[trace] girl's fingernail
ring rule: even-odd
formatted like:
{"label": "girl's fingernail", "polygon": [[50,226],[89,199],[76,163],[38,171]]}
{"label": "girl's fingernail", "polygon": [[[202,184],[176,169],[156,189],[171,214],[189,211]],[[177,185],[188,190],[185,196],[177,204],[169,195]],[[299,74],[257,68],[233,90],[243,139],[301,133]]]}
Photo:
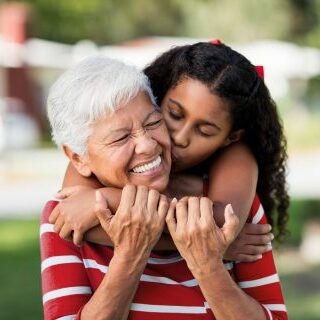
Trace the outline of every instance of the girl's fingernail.
{"label": "girl's fingernail", "polygon": [[274,234],[271,233],[270,236],[272,241],[274,238]]}
{"label": "girl's fingernail", "polygon": [[260,259],[262,259],[262,255],[261,254],[257,256],[258,261]]}
{"label": "girl's fingernail", "polygon": [[174,197],[171,201],[171,203],[177,203],[178,200],[175,198]]}
{"label": "girl's fingernail", "polygon": [[268,225],[269,231],[273,230],[272,229],[272,226],[270,225]]}

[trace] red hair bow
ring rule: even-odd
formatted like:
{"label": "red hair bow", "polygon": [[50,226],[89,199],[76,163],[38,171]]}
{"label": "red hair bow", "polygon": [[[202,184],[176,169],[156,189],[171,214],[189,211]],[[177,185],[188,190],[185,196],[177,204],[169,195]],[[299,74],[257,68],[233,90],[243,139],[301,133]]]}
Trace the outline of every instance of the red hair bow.
{"label": "red hair bow", "polygon": [[[264,67],[262,66],[255,66],[256,70],[257,73],[259,77],[263,80],[264,80]],[[209,43],[217,45],[220,44],[222,44],[222,41],[218,39],[212,39],[214,40],[210,40]]]}

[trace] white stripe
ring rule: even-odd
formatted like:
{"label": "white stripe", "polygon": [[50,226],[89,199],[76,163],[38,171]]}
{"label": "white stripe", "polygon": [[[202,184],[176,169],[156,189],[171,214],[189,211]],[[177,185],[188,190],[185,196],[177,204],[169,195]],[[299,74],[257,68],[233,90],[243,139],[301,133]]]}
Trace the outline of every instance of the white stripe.
{"label": "white stripe", "polygon": [[40,237],[45,233],[50,232],[54,232],[54,226],[53,224],[45,223],[41,225],[40,228]]}
{"label": "white stripe", "polygon": [[249,281],[238,282],[238,286],[241,288],[248,288],[260,286],[269,284],[279,282],[279,279],[278,274],[275,274],[273,275],[258,279]]}
{"label": "white stripe", "polygon": [[273,320],[273,317],[269,309],[265,307],[266,306],[262,304],[262,305],[264,309],[265,310],[266,310],[268,314],[269,320]]}
{"label": "white stripe", "polygon": [[144,304],[132,303],[130,309],[133,311],[152,312],[167,313],[171,313],[198,314],[205,314],[206,312],[206,308],[204,307],[200,307],[180,306],[160,305],[154,305]]}
{"label": "white stripe", "polygon": [[206,309],[210,309],[210,307],[207,301],[206,302],[205,300],[204,305]]}
{"label": "white stripe", "polygon": [[177,256],[177,257],[163,259],[157,258],[148,258],[147,264],[167,264],[179,262],[184,260],[181,256]]}
{"label": "white stripe", "polygon": [[272,311],[280,311],[287,312],[286,306],[283,304],[263,304],[263,306],[264,306],[268,309]]}
{"label": "white stripe", "polygon": [[227,263],[224,263],[224,266],[226,270],[229,270],[233,269],[233,263],[231,262]]}
{"label": "white stripe", "polygon": [[74,263],[82,263],[82,261],[79,257],[72,255],[66,255],[64,256],[54,256],[46,259],[42,261],[41,266],[41,272],[50,267],[61,264]]}
{"label": "white stripe", "polygon": [[[183,285],[188,287],[197,286],[198,284],[195,279],[193,279],[180,283],[166,277],[162,277],[147,275],[143,274],[140,279],[142,281],[147,282],[160,283],[172,285]],[[91,259],[83,259],[84,266],[87,268],[91,268],[100,270],[102,273],[106,273],[108,269],[108,267],[104,265],[98,264],[95,260]]]}
{"label": "white stripe", "polygon": [[252,220],[252,224],[257,224],[259,223],[263,216],[264,212],[262,205],[260,204],[259,208],[257,212],[254,216]]}
{"label": "white stripe", "polygon": [[97,263],[95,260],[91,259],[83,259],[83,262],[86,269],[91,268],[100,270],[102,273],[106,273],[108,269],[108,267],[104,265]]}
{"label": "white stripe", "polygon": [[72,320],[76,319],[76,314],[72,315],[70,315],[61,317],[56,319],[57,320]]}
{"label": "white stripe", "polygon": [[47,293],[43,295],[43,304],[53,299],[71,295],[86,294],[91,294],[92,292],[91,288],[88,286],[81,286],[77,287],[71,287],[63,288],[47,292]]}

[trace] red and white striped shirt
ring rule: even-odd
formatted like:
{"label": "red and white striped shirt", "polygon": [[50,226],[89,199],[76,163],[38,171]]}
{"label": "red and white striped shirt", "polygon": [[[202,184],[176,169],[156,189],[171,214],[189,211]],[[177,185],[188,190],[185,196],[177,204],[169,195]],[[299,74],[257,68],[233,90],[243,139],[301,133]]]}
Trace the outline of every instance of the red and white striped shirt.
{"label": "red and white striped shirt", "polygon": [[[80,319],[81,309],[88,301],[93,293],[98,287],[108,269],[109,263],[113,255],[113,250],[108,247],[87,242],[80,248],[62,239],[53,231],[53,225],[48,222],[48,217],[58,202],[50,200],[46,205],[41,218],[40,236],[41,252],[41,265],[43,300],[44,316],[45,320],[54,319],[66,320]],[[140,282],[131,306],[128,319],[137,320],[170,320],[215,319],[197,283],[182,257],[178,255],[170,256],[162,256],[152,253],[141,277]],[[233,278],[243,290],[261,304],[267,319],[287,319],[287,314],[278,277],[273,258],[272,251],[267,251],[259,261],[252,263],[241,263],[225,262],[225,267]],[[254,223],[267,223],[259,198],[255,197],[248,220]]]}

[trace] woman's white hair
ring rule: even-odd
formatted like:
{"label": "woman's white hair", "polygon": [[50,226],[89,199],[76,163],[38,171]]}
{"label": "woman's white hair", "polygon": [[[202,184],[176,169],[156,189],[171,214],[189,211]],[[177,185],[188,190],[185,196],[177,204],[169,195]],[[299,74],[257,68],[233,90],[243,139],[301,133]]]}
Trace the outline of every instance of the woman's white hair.
{"label": "woman's white hair", "polygon": [[153,104],[156,105],[155,100],[150,87],[148,78],[140,71],[136,67],[125,64],[119,61],[102,56],[94,56],[84,60],[61,75],[51,88],[47,102],[48,117],[52,128],[52,138],[58,146],[66,145],[74,152],[80,155],[86,154],[86,143],[88,138],[91,133],[91,125],[97,120],[112,113],[121,105],[126,105],[131,100],[136,97],[139,92],[143,91],[148,94]]}

